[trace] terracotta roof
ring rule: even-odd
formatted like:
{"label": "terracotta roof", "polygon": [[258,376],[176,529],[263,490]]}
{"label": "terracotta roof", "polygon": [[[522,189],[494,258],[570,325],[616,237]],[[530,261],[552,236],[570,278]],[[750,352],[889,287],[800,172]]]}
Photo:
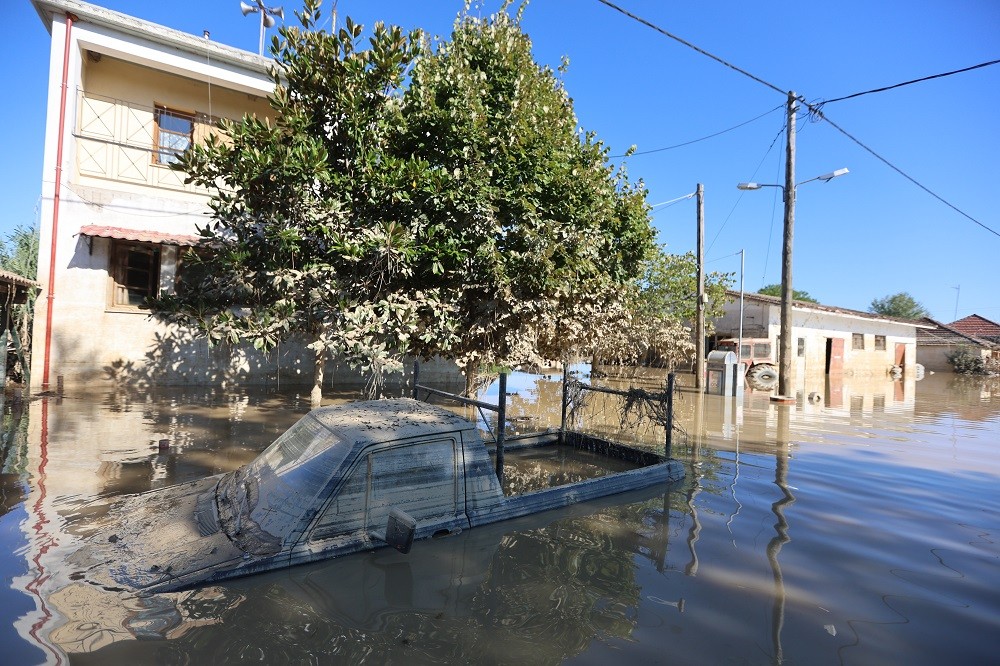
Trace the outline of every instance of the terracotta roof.
{"label": "terracotta roof", "polygon": [[86,225],[80,229],[79,235],[117,239],[139,242],[156,243],[169,245],[192,246],[196,245],[202,240],[199,236],[144,230],[130,229],[118,227],[95,225]]}
{"label": "terracotta roof", "polygon": [[989,320],[979,315],[974,314],[948,324],[949,327],[953,329],[974,337],[987,338],[1000,337],[1000,324]]}
{"label": "terracotta roof", "polygon": [[[913,325],[918,329],[922,327],[931,327],[923,320],[918,320],[895,317],[825,305],[808,301],[793,300],[793,308],[819,311],[840,314],[853,317]],[[743,296],[745,301],[753,301],[775,305],[780,305],[781,301],[780,297],[756,293],[744,292]],[[738,300],[740,295],[739,291],[727,290],[726,294],[730,299]]]}
{"label": "terracotta roof", "polygon": [[974,345],[982,348],[993,349],[999,349],[1000,345],[990,341],[966,334],[950,325],[946,325],[929,318],[925,318],[920,321],[932,326],[917,329],[917,344],[930,346],[945,345]]}

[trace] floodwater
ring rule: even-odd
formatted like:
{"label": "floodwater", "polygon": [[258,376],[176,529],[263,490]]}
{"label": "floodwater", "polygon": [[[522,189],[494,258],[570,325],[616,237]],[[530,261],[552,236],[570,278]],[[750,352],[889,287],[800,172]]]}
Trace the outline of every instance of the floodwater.
{"label": "floodwater", "polygon": [[[116,496],[232,470],[250,459],[307,410],[308,398],[291,393],[175,391],[67,395],[36,400],[4,417],[0,511],[0,643],[3,663],[186,664],[215,663],[465,663],[884,664],[995,664],[1000,646],[1000,380],[970,380],[939,373],[917,381],[815,379],[804,383],[795,406],[772,405],[766,393],[750,392],[738,399],[678,393],[673,455],[686,463],[685,481],[475,529],[447,538],[417,542],[408,556],[385,549],[171,594],[137,598],[99,589],[80,581],[68,559]],[[508,412],[521,430],[559,422],[559,383],[524,376],[515,382]],[[617,407],[592,394],[571,417],[578,427],[609,433],[622,425]],[[538,456],[518,464],[518,477],[590,475],[587,461]],[[639,428],[622,435],[650,448],[663,446],[664,432]]]}

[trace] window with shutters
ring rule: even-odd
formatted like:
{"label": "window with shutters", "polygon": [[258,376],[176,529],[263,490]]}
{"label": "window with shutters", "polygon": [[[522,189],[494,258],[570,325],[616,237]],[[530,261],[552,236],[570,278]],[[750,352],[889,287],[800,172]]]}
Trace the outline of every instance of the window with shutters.
{"label": "window with shutters", "polygon": [[141,243],[116,240],[112,242],[112,266],[111,275],[112,279],[110,305],[119,308],[147,308],[146,299],[158,295],[161,250],[159,244]]}

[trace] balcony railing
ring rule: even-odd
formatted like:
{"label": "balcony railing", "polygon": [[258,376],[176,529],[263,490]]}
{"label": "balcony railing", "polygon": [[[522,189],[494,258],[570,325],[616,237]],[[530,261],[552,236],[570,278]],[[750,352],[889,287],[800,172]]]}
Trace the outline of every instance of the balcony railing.
{"label": "balcony railing", "polygon": [[[179,191],[206,193],[205,189],[184,183],[183,174],[172,170],[165,164],[157,163],[158,152],[156,144],[156,108],[78,90],[79,112],[75,135],[77,139],[77,164],[80,175]],[[205,139],[215,128],[218,118],[197,112],[193,117],[193,141],[197,143]]]}

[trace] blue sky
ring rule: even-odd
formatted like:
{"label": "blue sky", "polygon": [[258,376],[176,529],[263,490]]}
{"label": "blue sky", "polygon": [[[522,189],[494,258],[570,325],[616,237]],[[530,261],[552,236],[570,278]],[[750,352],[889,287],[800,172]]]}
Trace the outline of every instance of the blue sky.
{"label": "blue sky", "polygon": [[[828,182],[810,182],[797,190],[793,285],[826,304],[867,311],[872,299],[906,290],[943,322],[975,313],[1000,322],[1000,206],[1000,64],[828,105],[823,110],[831,120],[910,177],[989,229],[985,229],[931,196],[825,122],[798,121],[797,182],[847,166],[851,174]],[[708,270],[739,272],[739,250],[745,250],[747,291],[780,281],[782,209],[779,189],[738,192],[737,182],[783,183],[783,107],[785,96],[676,42],[594,0],[532,0],[522,23],[533,40],[537,61],[555,66],[565,54],[571,63],[564,80],[583,128],[596,131],[617,157],[634,143],[639,151],[657,151],[626,159],[630,177],[646,181],[651,205],[684,196],[704,183],[706,207],[706,258]],[[835,3],[664,2],[617,0],[616,4],[785,91],[792,89],[812,103],[1000,59],[1000,3],[995,0],[845,0]],[[15,96],[0,107],[11,156],[1,167],[7,202],[0,220],[0,234],[36,220],[43,173],[41,165],[49,47],[48,33],[28,0],[7,0],[9,91]],[[197,35],[207,28],[214,40],[255,52],[260,26],[255,16],[242,17],[237,0],[163,3],[106,0],[97,4]],[[369,26],[375,19],[445,35],[461,6],[460,0],[339,0],[339,12]],[[654,208],[654,222],[670,252],[694,250],[695,200]],[[764,116],[723,134],[675,149],[659,150],[725,131],[759,116]],[[500,2],[489,1],[481,11],[494,12]],[[285,5],[289,22],[297,5]]]}

